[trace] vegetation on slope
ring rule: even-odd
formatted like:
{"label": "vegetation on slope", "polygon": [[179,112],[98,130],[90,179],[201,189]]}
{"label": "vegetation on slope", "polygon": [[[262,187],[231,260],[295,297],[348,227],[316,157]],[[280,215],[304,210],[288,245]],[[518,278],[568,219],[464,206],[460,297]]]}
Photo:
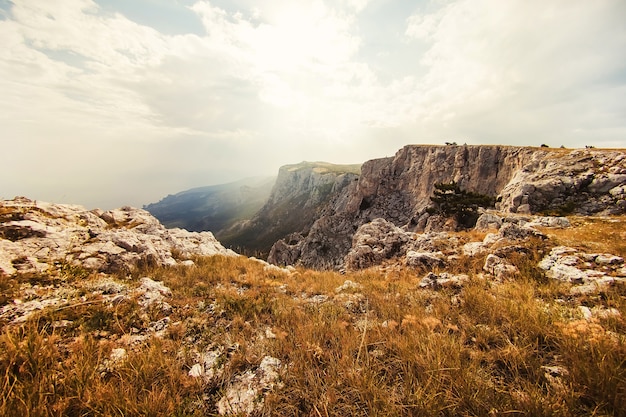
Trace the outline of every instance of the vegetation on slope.
{"label": "vegetation on slope", "polygon": [[[586,245],[608,250],[612,233],[624,236],[626,225],[623,220],[609,224],[598,220],[593,229],[584,224],[554,233],[549,241],[529,240],[530,254],[511,253],[508,258],[521,272],[513,279],[500,283],[481,278],[482,259],[461,257],[445,271],[470,274],[470,282],[461,288],[445,288],[435,291],[418,288],[425,270],[411,270],[395,265],[349,274],[300,270],[290,275],[243,257],[197,258],[193,267],[151,268],[147,266],[115,281],[137,287],[139,278],[147,275],[171,288],[170,309],[141,308],[137,297],[102,303],[104,295],[87,291],[84,283],[101,277],[85,275],[85,271],[68,269],[58,276],[0,278],[4,304],[45,287],[74,286],[79,294],[65,306],[45,309],[22,323],[0,322],[0,415],[65,416],[196,416],[217,414],[217,404],[234,375],[256,367],[267,354],[282,361],[281,383],[268,392],[258,415],[357,416],[441,415],[446,416],[526,415],[541,416],[625,415],[626,404],[626,286],[619,283],[596,295],[570,295],[570,284],[547,280],[536,266],[550,245],[565,243],[569,239],[584,239]],[[189,376],[198,353],[221,346],[225,348],[220,377],[205,379]],[[142,339],[136,336],[168,316],[170,322],[164,331]],[[123,346],[129,354],[112,364],[111,353]],[[585,320],[580,306],[606,312]],[[474,231],[457,233],[459,239],[481,238]]]}
{"label": "vegetation on slope", "polygon": [[229,228],[240,221],[250,219],[262,207],[270,193],[275,177],[259,177],[257,178],[250,178],[227,184],[196,188],[165,197],[159,202],[150,204],[144,207],[164,225],[171,228],[178,227],[193,231],[211,231],[218,237],[221,231]]}

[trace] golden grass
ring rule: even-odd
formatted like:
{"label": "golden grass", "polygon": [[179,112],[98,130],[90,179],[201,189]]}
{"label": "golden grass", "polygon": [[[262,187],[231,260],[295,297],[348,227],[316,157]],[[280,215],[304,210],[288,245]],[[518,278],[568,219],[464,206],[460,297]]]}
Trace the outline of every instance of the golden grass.
{"label": "golden grass", "polygon": [[599,217],[587,217],[581,216],[575,217],[571,217],[570,220],[573,224],[574,228],[558,229],[544,229],[543,232],[549,236],[554,242],[561,245],[570,246],[592,252],[605,252],[621,256],[626,256],[626,216]]}
{"label": "golden grass", "polygon": [[[5,325],[0,336],[0,416],[197,416],[217,414],[216,405],[232,377],[258,365],[267,354],[285,363],[280,386],[269,393],[259,415],[296,416],[498,416],[521,415],[543,416],[626,415],[626,285],[618,284],[598,296],[570,297],[568,284],[548,281],[535,266],[549,246],[538,241],[529,244],[537,250],[531,254],[512,253],[509,258],[521,272],[514,280],[496,284],[479,276],[482,259],[461,257],[448,270],[467,273],[471,279],[462,289],[422,290],[418,285],[424,271],[391,268],[342,274],[301,269],[290,275],[265,270],[261,263],[241,257],[196,258],[194,267],[146,268],[134,271],[127,285],[136,285],[138,278],[148,275],[172,288],[171,312],[141,309],[133,297],[112,307],[105,303],[78,304],[64,309],[47,310],[22,325]],[[604,219],[576,220],[574,229],[547,231],[559,243],[619,254],[623,226]],[[208,382],[187,375],[195,360],[193,353],[223,345],[230,352],[224,359],[223,375]],[[123,344],[131,335],[167,315],[171,324],[161,339],[153,336],[134,345]],[[580,304],[616,309],[620,314],[584,320],[578,308]],[[129,353],[117,366],[106,366],[113,348],[124,347]],[[336,289],[348,279],[361,286],[338,293]],[[52,326],[63,319],[72,323],[64,328]],[[545,369],[562,369],[561,374],[551,374]],[[472,235],[460,239],[481,240]]]}

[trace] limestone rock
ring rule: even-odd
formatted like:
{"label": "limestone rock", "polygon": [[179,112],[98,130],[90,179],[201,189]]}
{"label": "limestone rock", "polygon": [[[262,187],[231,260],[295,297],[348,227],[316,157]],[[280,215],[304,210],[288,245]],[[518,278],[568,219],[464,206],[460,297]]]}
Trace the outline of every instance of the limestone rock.
{"label": "limestone rock", "polygon": [[141,284],[137,290],[140,295],[139,299],[139,303],[143,308],[147,308],[157,304],[162,308],[167,309],[168,305],[164,302],[164,298],[171,296],[171,290],[161,282],[155,281],[148,277],[143,277],[140,281]]}
{"label": "limestone rock", "polygon": [[482,242],[470,242],[466,244],[465,244],[462,249],[463,254],[467,256],[474,256],[486,253],[488,251],[488,247]]}
{"label": "limestone rock", "polygon": [[403,254],[405,246],[409,241],[411,237],[408,233],[397,227],[394,224],[383,219],[375,219],[375,220],[360,227],[355,234],[353,238],[352,248],[345,258],[346,266],[351,269],[361,269],[380,264],[384,260]]}
{"label": "limestone rock", "polygon": [[9,275],[28,272],[42,272],[54,267],[59,262],[97,271],[106,272],[126,271],[139,263],[159,265],[173,265],[177,263],[172,254],[173,250],[183,257],[198,255],[223,255],[232,256],[236,254],[224,248],[210,232],[194,233],[179,229],[166,229],[146,211],[129,207],[106,211],[98,210],[89,211],[80,206],[48,203],[29,200],[24,197],[0,202],[3,214],[0,218],[0,272]]}
{"label": "limestone rock", "polygon": [[419,287],[424,288],[438,289],[443,288],[460,288],[463,284],[469,280],[469,276],[465,274],[460,274],[456,275],[447,273],[446,272],[438,274],[432,273],[434,272],[430,272],[424,276],[420,282]]}
{"label": "limestone rock", "polygon": [[570,221],[565,217],[544,216],[540,216],[533,219],[528,224],[529,227],[538,227],[561,228],[567,228],[571,226]]}
{"label": "limestone rock", "polygon": [[[538,267],[546,271],[546,276],[552,279],[554,279],[578,285],[571,289],[572,294],[578,295],[596,293],[612,285],[619,280],[623,280],[619,272],[624,265],[624,261],[622,257],[609,254],[592,254],[580,252],[574,248],[562,246],[559,246],[552,249],[550,253],[539,262]],[[614,276],[606,275],[611,272]]]}
{"label": "limestone rock", "polygon": [[343,284],[335,289],[335,293],[340,293],[349,290],[360,290],[362,287],[362,285],[358,283],[354,282],[350,280],[346,280]]}
{"label": "limestone rock", "polygon": [[412,267],[426,267],[430,268],[443,266],[445,264],[444,260],[445,256],[441,251],[435,252],[422,252],[410,251],[406,253],[405,261],[406,265]]}
{"label": "limestone rock", "polygon": [[535,229],[526,225],[521,227],[514,223],[505,223],[500,229],[498,234],[502,237],[507,239],[514,240],[524,240],[530,237],[538,237],[545,238],[545,235],[544,235]]}
{"label": "limestone rock", "polygon": [[497,206],[498,210],[516,212],[528,211],[535,212],[545,210],[567,211],[585,215],[597,213],[608,214],[623,213],[625,208],[620,202],[620,187],[626,186],[626,175],[621,173],[626,163],[623,151],[612,151],[584,149],[561,154],[539,153],[534,154],[525,169],[517,171],[513,177],[500,193],[501,201]]}
{"label": "limestone rock", "polygon": [[489,230],[494,229],[498,230],[502,225],[502,218],[494,214],[488,213],[483,213],[478,219],[475,226],[475,230]]}
{"label": "limestone rock", "polygon": [[197,363],[194,364],[188,373],[191,376],[197,378],[203,378],[207,383],[215,378],[219,378],[223,373],[223,363],[220,362],[225,353],[224,348],[220,346],[211,350],[207,350],[201,354],[197,354]]}
{"label": "limestone rock", "polygon": [[497,256],[493,254],[489,254],[485,260],[485,263],[483,267],[483,270],[489,273],[498,279],[508,278],[512,276],[519,271],[517,269],[514,265],[512,265],[504,259]]}
{"label": "limestone rock", "polygon": [[251,415],[256,411],[260,410],[264,402],[264,394],[269,391],[280,385],[279,381],[282,364],[279,359],[268,356],[265,356],[256,370],[250,370],[241,375],[236,376],[233,381],[226,390],[224,396],[220,399],[216,405],[220,415]]}

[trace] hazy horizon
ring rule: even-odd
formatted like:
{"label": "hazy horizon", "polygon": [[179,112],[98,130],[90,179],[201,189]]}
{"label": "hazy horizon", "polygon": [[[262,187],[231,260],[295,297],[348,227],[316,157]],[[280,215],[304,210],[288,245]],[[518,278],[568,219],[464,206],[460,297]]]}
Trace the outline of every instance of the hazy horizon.
{"label": "hazy horizon", "polygon": [[0,111],[3,151],[0,173],[0,198],[24,197],[107,209],[127,205],[139,207],[188,189],[232,182],[248,177],[276,175],[280,166],[307,160],[349,165],[391,155],[407,144],[442,144],[446,141],[475,144],[626,148],[626,2],[619,0],[494,1],[490,0],[302,0],[293,2],[238,0],[0,0]]}

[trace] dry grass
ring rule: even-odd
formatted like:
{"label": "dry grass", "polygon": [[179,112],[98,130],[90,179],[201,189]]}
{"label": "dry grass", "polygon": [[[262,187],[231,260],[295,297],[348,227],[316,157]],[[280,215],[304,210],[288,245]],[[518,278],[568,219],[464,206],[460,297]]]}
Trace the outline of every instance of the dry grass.
{"label": "dry grass", "polygon": [[[470,281],[463,289],[419,290],[420,272],[389,268],[385,273],[374,270],[345,274],[300,270],[291,276],[264,270],[260,263],[243,258],[212,257],[195,259],[196,267],[153,268],[134,271],[129,283],[134,286],[139,277],[148,275],[172,288],[170,326],[161,338],[153,336],[140,343],[124,345],[126,338],[167,314],[159,310],[142,311],[133,297],[115,306],[97,303],[45,311],[23,325],[5,326],[0,337],[0,416],[195,416],[216,414],[215,406],[232,376],[258,365],[267,354],[287,364],[282,373],[282,386],[270,392],[259,415],[310,416],[498,416],[521,415],[543,416],[626,415],[626,288],[619,284],[595,298],[576,299],[569,296],[569,284],[548,282],[535,267],[540,254],[526,255],[512,254],[510,260],[522,271],[516,279],[498,285],[479,276],[480,261],[460,257],[452,270],[470,274]],[[623,246],[612,239],[625,232],[607,220],[595,220],[570,231],[550,231],[561,244],[586,241],[589,249],[623,253]],[[223,345],[232,351],[225,359],[223,376],[208,382],[187,375],[194,361],[192,352]],[[617,309],[621,315],[584,321],[578,310],[579,303]],[[111,350],[122,345],[129,353],[117,366],[107,366]],[[335,289],[348,279],[362,286],[338,294]],[[72,321],[68,327],[53,327],[61,320]],[[265,337],[268,328],[276,337]],[[563,369],[551,374],[546,369]]]}
{"label": "dry grass", "polygon": [[574,227],[570,229],[548,229],[542,230],[555,242],[561,245],[570,246],[592,252],[606,252],[621,256],[626,256],[626,216],[596,217],[588,217],[580,216],[569,218]]}

